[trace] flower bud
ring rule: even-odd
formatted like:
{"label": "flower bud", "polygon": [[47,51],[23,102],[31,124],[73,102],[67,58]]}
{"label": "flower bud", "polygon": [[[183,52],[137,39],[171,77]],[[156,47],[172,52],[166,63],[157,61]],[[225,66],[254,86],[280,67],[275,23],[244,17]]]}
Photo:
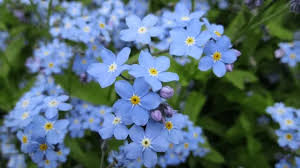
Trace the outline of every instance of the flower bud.
{"label": "flower bud", "polygon": [[166,99],[170,98],[174,95],[174,91],[173,88],[172,88],[169,86],[164,86],[160,91],[160,95],[161,97]]}
{"label": "flower bud", "polygon": [[234,51],[237,57],[239,57],[241,54],[241,52],[235,49],[234,50]]}
{"label": "flower bud", "polygon": [[172,108],[172,107],[168,105],[169,106],[166,106],[165,110],[164,108],[164,113],[165,113],[167,117],[172,117],[175,112]]}
{"label": "flower bud", "polygon": [[284,56],[284,51],[280,48],[281,49],[277,49],[275,52],[275,58],[280,58]]}
{"label": "flower bud", "polygon": [[156,121],[158,121],[158,122],[162,120],[162,114],[160,110],[155,110],[151,112],[151,118]]}
{"label": "flower bud", "polygon": [[234,65],[232,64],[227,64],[225,65],[226,67],[227,72],[232,72],[233,70]]}

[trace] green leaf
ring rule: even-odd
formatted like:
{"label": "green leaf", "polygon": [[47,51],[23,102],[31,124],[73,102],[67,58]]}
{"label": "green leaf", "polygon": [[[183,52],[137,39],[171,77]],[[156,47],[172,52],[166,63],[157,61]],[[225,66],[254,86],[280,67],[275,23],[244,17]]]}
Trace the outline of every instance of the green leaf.
{"label": "green leaf", "polygon": [[185,106],[184,113],[188,115],[191,121],[195,122],[196,121],[201,110],[206,100],[206,97],[201,93],[195,92],[191,92],[187,99]]}
{"label": "green leaf", "polygon": [[238,70],[237,69],[235,70],[234,71],[227,74],[226,74],[225,78],[235,86],[242,90],[245,89],[245,83],[249,82],[253,82],[257,81],[257,80],[256,76],[252,73],[248,71]]}
{"label": "green leaf", "polygon": [[210,152],[207,153],[207,155],[205,155],[204,159],[208,160],[215,163],[223,163],[224,161],[224,157],[217,151],[211,148],[210,147]]}
{"label": "green leaf", "polygon": [[116,97],[115,92],[113,92],[113,87],[115,86],[111,86],[107,88],[101,88],[99,84],[95,82],[84,83],[79,80],[79,77],[74,74],[70,73],[71,74],[65,73],[65,75],[57,75],[54,77],[57,84],[61,85],[71,96],[79,98],[85,101],[87,101],[91,103],[98,104],[112,105],[113,102]]}

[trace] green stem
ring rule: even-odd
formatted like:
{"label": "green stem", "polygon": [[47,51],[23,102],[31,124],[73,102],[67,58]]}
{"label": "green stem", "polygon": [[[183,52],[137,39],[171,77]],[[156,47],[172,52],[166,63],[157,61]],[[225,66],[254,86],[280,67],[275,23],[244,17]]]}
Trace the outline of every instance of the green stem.
{"label": "green stem", "polygon": [[29,0],[31,5],[33,9],[32,9],[35,14],[37,15],[39,22],[38,26],[39,25],[40,26],[42,22],[42,19],[40,15],[37,10],[37,6],[34,4],[33,0]]}
{"label": "green stem", "polygon": [[100,168],[103,168],[104,163],[105,149],[106,142],[104,139],[101,144],[101,155]]}
{"label": "green stem", "polygon": [[47,26],[49,27],[50,18],[52,11],[52,4],[53,0],[50,0],[50,1],[48,5],[47,21]]}

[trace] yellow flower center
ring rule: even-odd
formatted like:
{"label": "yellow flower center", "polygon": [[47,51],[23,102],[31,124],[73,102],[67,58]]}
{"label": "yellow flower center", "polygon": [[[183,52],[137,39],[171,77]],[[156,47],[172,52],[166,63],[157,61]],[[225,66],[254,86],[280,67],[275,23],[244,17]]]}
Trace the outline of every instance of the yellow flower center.
{"label": "yellow flower center", "polygon": [[61,156],[59,155],[62,155],[62,151],[60,149],[57,153],[56,151],[57,155]]}
{"label": "yellow flower center", "polygon": [[174,144],[172,143],[171,144],[170,142],[169,147],[171,150],[174,146]]}
{"label": "yellow flower center", "polygon": [[219,61],[220,60],[222,56],[220,52],[215,52],[213,55],[213,60],[215,61]]}
{"label": "yellow flower center", "polygon": [[142,34],[147,32],[147,28],[145,27],[141,27],[138,29],[138,33]]}
{"label": "yellow flower center", "polygon": [[101,29],[105,28],[105,24],[101,23],[100,22],[99,26]]}
{"label": "yellow flower center", "polygon": [[28,118],[29,117],[29,113],[28,112],[24,112],[22,115],[22,120],[24,120]]}
{"label": "yellow flower center", "polygon": [[134,105],[136,105],[140,103],[140,97],[136,95],[133,95],[130,99],[131,103]]}
{"label": "yellow flower center", "polygon": [[286,120],[285,121],[286,125],[292,125],[293,124],[293,120],[289,119],[288,119]]}
{"label": "yellow flower center", "polygon": [[93,44],[92,49],[94,52],[97,48],[97,46],[95,45],[94,46]]}
{"label": "yellow flower center", "polygon": [[81,63],[83,64],[87,64],[87,61],[84,59],[82,59]]}
{"label": "yellow flower center", "polygon": [[184,21],[189,21],[190,19],[190,17],[186,16],[181,17],[181,20]]}
{"label": "yellow flower center", "polygon": [[281,108],[280,107],[277,111],[277,113],[281,114],[285,113],[285,110]]}
{"label": "yellow flower center", "polygon": [[187,37],[185,41],[185,42],[187,46],[191,46],[195,44],[195,38],[193,37]]}
{"label": "yellow flower center", "polygon": [[288,132],[285,136],[286,139],[290,141],[291,140],[293,139],[293,135],[289,133]]}
{"label": "yellow flower center", "polygon": [[198,136],[197,132],[196,134],[195,132],[193,135],[194,138],[197,138]]}
{"label": "yellow flower center", "polygon": [[41,151],[43,151],[47,150],[48,147],[47,144],[40,144],[39,148],[40,148]]}
{"label": "yellow flower center", "polygon": [[53,124],[50,122],[48,122],[44,125],[44,129],[47,131],[51,130],[52,128],[53,130]]}
{"label": "yellow flower center", "polygon": [[49,55],[49,52],[48,51],[44,51],[44,55],[47,56]]}
{"label": "yellow flower center", "polygon": [[151,140],[147,138],[144,138],[141,143],[143,144],[141,145],[145,148],[149,147],[151,144]]}
{"label": "yellow flower center", "polygon": [[158,71],[154,68],[149,68],[149,71],[148,69],[150,76],[157,76],[158,75]]}
{"label": "yellow flower center", "polygon": [[47,104],[51,107],[56,107],[58,104],[59,103],[55,100],[52,100]]}
{"label": "yellow flower center", "polygon": [[290,58],[293,59],[297,58],[296,57],[296,54],[292,53],[294,54],[290,54]]}
{"label": "yellow flower center", "polygon": [[49,69],[50,68],[54,67],[54,63],[50,62],[48,65]]}
{"label": "yellow flower center", "polygon": [[77,120],[76,118],[73,122],[75,123],[73,124],[78,124],[79,122],[78,118]]}
{"label": "yellow flower center", "polygon": [[89,33],[90,31],[90,27],[86,26],[83,28],[83,30],[84,32]]}
{"label": "yellow flower center", "polygon": [[109,72],[115,72],[117,68],[117,64],[113,63],[109,66],[108,71]]}
{"label": "yellow flower center", "polygon": [[171,121],[167,121],[165,124],[166,129],[171,130],[173,127],[173,125]]}
{"label": "yellow flower center", "polygon": [[94,118],[90,118],[89,121],[89,123],[93,123],[94,122]]}
{"label": "yellow flower center", "polygon": [[215,34],[220,37],[221,36],[220,32],[216,31],[214,31]]}
{"label": "yellow flower center", "polygon": [[102,109],[98,112],[102,115],[104,115],[105,114],[105,110],[103,109]]}
{"label": "yellow flower center", "polygon": [[45,164],[49,165],[50,163],[50,161],[49,160],[45,160]]}
{"label": "yellow flower center", "polygon": [[24,100],[22,103],[22,107],[25,108],[29,105],[30,101],[28,100]]}
{"label": "yellow flower center", "polygon": [[115,117],[113,121],[113,124],[116,125],[120,123],[121,122],[121,118],[117,117]]}
{"label": "yellow flower center", "polygon": [[188,149],[189,145],[188,143],[184,143],[184,149]]}
{"label": "yellow flower center", "polygon": [[28,140],[27,136],[23,136],[22,139],[22,143],[26,144],[28,141]]}

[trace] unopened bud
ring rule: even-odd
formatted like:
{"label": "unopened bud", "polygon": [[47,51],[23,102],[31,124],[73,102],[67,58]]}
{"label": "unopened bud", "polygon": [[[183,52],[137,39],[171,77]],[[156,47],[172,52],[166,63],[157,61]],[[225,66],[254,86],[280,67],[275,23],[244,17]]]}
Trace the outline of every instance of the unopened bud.
{"label": "unopened bud", "polygon": [[283,57],[285,53],[284,52],[281,48],[279,50],[278,48],[275,52],[275,58],[279,58]]}
{"label": "unopened bud", "polygon": [[234,65],[232,64],[226,64],[226,68],[227,72],[232,72],[234,67]]}
{"label": "unopened bud", "polygon": [[160,110],[155,110],[151,112],[151,118],[156,121],[158,121],[158,122],[162,120],[162,114]]}
{"label": "unopened bud", "polygon": [[172,117],[175,112],[176,111],[172,109],[172,107],[168,105],[169,106],[166,106],[165,110],[164,108],[164,113],[165,113],[167,117]]}
{"label": "unopened bud", "polygon": [[174,95],[174,91],[173,88],[172,88],[169,86],[164,86],[160,91],[160,95],[161,97],[166,99],[170,98]]}
{"label": "unopened bud", "polygon": [[239,57],[241,54],[242,53],[238,50],[234,49],[234,51],[237,57]]}

